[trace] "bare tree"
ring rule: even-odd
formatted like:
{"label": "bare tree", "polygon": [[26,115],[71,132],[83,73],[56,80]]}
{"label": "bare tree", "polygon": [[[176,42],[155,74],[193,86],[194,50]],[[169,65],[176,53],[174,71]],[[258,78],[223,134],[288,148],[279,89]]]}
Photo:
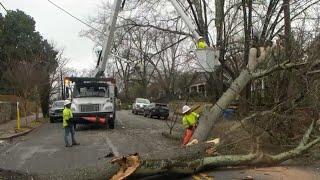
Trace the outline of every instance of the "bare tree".
{"label": "bare tree", "polygon": [[38,100],[38,93],[37,89],[41,80],[42,76],[39,76],[38,70],[39,68],[37,62],[21,61],[19,62],[10,64],[7,66],[8,68],[4,75],[4,77],[10,84],[8,85],[15,89],[15,92],[17,96],[22,98],[23,100],[23,106],[26,125],[28,125],[28,118],[27,120],[28,112],[28,101]]}

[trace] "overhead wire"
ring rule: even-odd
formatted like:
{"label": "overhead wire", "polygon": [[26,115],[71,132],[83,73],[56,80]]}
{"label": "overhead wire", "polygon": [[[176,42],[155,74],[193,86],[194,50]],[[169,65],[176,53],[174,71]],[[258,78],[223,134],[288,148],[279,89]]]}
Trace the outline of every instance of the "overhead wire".
{"label": "overhead wire", "polygon": [[62,11],[78,21],[83,24],[98,32],[102,34],[104,34],[104,33],[96,28],[85,22],[79,18],[73,15],[69,12],[60,6],[50,0],[47,0],[47,1]]}
{"label": "overhead wire", "polygon": [[0,4],[2,7],[6,12],[7,14],[8,12],[8,11],[2,3],[0,1]]}

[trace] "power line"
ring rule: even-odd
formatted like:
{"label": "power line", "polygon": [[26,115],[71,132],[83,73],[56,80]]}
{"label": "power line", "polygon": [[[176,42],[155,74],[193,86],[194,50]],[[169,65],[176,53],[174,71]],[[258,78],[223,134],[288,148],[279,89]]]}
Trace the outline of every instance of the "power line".
{"label": "power line", "polygon": [[0,1],[0,4],[4,10],[8,13],[8,11]]}
{"label": "power line", "polygon": [[70,13],[66,10],[61,7],[50,0],[47,0],[47,1],[56,7],[70,16],[83,24],[89,27],[102,34],[104,34],[103,32],[92,26],[80,19]]}

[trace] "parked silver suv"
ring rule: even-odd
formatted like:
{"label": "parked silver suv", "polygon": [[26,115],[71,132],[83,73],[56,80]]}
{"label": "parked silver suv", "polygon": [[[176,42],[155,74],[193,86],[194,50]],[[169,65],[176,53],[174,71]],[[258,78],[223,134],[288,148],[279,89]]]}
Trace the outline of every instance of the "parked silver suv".
{"label": "parked silver suv", "polygon": [[132,106],[132,113],[135,114],[143,114],[144,112],[144,108],[148,106],[150,103],[151,102],[147,99],[140,98],[136,98],[135,101]]}
{"label": "parked silver suv", "polygon": [[62,100],[58,100],[60,101],[54,101],[50,108],[49,113],[50,123],[53,123],[58,120],[62,121],[62,115],[64,107],[64,102],[66,101]]}

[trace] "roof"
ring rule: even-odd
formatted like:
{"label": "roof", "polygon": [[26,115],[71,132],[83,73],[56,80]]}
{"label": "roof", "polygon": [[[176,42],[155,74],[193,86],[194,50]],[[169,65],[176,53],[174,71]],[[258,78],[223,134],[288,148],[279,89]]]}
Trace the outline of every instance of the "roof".
{"label": "roof", "polygon": [[74,82],[92,81],[93,82],[102,81],[116,83],[116,82],[115,78],[102,78],[86,77],[66,77],[63,79],[67,80],[66,79],[71,81]]}

